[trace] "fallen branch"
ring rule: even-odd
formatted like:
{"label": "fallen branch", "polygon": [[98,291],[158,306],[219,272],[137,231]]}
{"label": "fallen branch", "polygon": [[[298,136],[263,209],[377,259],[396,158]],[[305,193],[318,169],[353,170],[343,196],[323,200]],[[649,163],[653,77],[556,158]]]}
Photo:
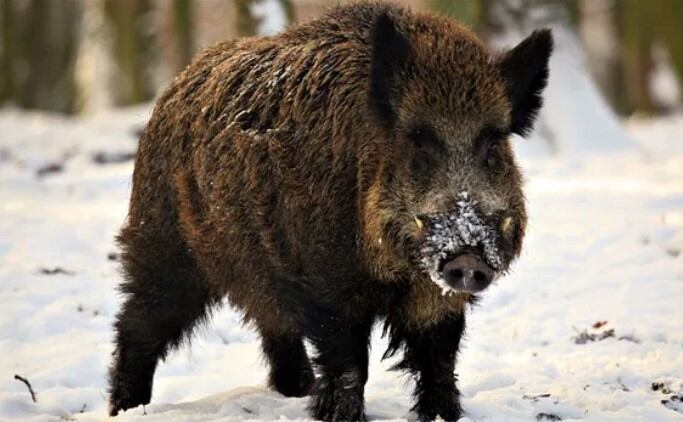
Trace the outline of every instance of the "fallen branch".
{"label": "fallen branch", "polygon": [[39,270],[41,274],[48,275],[64,274],[65,275],[75,275],[75,273],[71,271],[68,271],[60,267],[48,268],[43,267]]}
{"label": "fallen branch", "polygon": [[29,381],[25,378],[19,375],[15,374],[14,379],[18,380],[24,383],[27,387],[31,396],[33,402],[36,403],[37,401],[36,394],[31,385]]}

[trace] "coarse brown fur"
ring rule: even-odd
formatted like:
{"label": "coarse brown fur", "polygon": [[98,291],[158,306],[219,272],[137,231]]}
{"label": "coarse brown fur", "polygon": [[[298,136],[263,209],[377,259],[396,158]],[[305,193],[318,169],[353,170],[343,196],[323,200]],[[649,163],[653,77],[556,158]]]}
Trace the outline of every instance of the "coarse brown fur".
{"label": "coarse brown fur", "polygon": [[[367,376],[367,344],[373,322],[385,318],[392,340],[390,353],[405,349],[404,369],[419,373],[416,411],[421,418],[456,418],[461,414],[453,376],[454,358],[464,325],[464,308],[473,299],[466,293],[446,295],[416,265],[414,255],[421,233],[414,216],[451,209],[459,191],[475,192],[483,214],[497,220],[512,215],[514,224],[501,235],[507,265],[520,251],[526,220],[520,177],[508,141],[499,142],[493,168],[479,165],[472,145],[486,126],[509,131],[514,125],[514,104],[499,62],[474,34],[445,17],[418,13],[381,3],[359,3],[334,9],[322,18],[273,36],[221,43],[200,53],[160,98],[141,139],[136,159],[129,216],[119,236],[125,279],[122,289],[127,299],[116,322],[117,344],[111,375],[111,413],[149,402],[155,363],[190,333],[225,296],[259,330],[271,368],[270,382],[280,393],[297,396],[309,394],[315,379],[302,342],[307,337],[316,346],[319,374],[311,407],[314,417],[327,420],[362,419],[362,392]],[[405,59],[381,81],[375,96],[372,85],[379,51],[372,46],[381,39],[383,31],[410,47]],[[431,145],[416,147],[407,140],[414,126],[427,124],[440,143],[435,154]],[[431,399],[426,397],[436,390],[445,391]],[[396,82],[383,87],[384,79]],[[443,347],[443,356],[433,351]]]}

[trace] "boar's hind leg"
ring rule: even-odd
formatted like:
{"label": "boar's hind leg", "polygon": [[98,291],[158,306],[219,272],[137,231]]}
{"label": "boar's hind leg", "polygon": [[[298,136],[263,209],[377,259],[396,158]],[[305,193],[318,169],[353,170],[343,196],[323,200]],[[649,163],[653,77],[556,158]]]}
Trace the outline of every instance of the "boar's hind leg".
{"label": "boar's hind leg", "polygon": [[315,379],[310,361],[306,352],[301,334],[296,332],[284,332],[274,333],[261,328],[262,344],[263,351],[269,362],[270,368],[269,383],[272,388],[287,397],[303,397],[309,393],[314,383]]}
{"label": "boar's hind leg", "polygon": [[364,407],[364,388],[368,375],[368,350],[372,321],[348,321],[341,318],[330,318],[316,323],[320,329],[311,338],[318,353],[315,362],[320,372],[311,401],[310,408],[313,417],[318,420],[329,421],[354,421],[365,420]]}
{"label": "boar's hind leg", "polygon": [[110,372],[110,414],[114,417],[119,411],[150,403],[154,371],[159,359],[163,359],[171,348],[177,346],[196,324],[203,318],[212,299],[207,286],[197,269],[194,261],[181,241],[154,239],[125,228],[119,239],[123,248],[122,260],[125,279],[120,288],[126,297],[115,323],[115,346],[114,359]]}
{"label": "boar's hind leg", "polygon": [[432,326],[419,328],[409,328],[390,320],[390,345],[384,357],[390,356],[400,349],[404,350],[403,360],[396,365],[394,369],[406,370],[414,374],[416,382],[414,395],[417,402],[412,410],[417,414],[419,420],[424,421],[436,420],[437,414],[446,421],[456,421],[461,417],[460,394],[456,385],[456,377],[454,373],[456,356],[465,327],[465,314],[457,313],[449,316]]}

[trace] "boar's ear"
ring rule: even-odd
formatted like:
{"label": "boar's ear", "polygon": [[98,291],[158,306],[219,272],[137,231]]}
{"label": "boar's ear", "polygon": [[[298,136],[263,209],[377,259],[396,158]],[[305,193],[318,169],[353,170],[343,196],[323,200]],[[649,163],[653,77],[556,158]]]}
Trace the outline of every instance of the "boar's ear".
{"label": "boar's ear", "polygon": [[511,124],[511,131],[523,136],[531,131],[537,114],[542,104],[542,92],[546,85],[549,72],[548,63],[553,47],[552,33],[548,28],[534,32],[514,48],[503,55],[499,62],[501,73],[504,79],[512,107]]}
{"label": "boar's ear", "polygon": [[390,16],[385,11],[375,18],[370,34],[371,50],[371,62],[369,88],[370,104],[373,110],[383,122],[389,125],[393,123],[395,116],[391,106],[391,97],[392,85],[395,81],[397,71],[408,59],[410,55],[410,44],[407,38],[399,32]]}

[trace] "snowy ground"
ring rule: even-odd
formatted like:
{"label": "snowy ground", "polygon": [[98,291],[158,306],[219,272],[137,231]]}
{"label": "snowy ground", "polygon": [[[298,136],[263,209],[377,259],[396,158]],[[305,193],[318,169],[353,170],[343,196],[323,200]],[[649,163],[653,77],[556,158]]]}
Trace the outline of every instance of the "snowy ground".
{"label": "snowy ground", "polygon": [[[527,176],[531,220],[524,253],[513,274],[490,289],[469,320],[469,332],[458,364],[464,407],[471,420],[629,420],[683,420],[683,244],[683,117],[626,125],[634,141],[623,148],[568,151],[556,156],[538,151],[531,141],[523,141],[522,160]],[[132,162],[98,164],[94,158],[114,159],[135,149],[135,134],[148,116],[146,107],[73,121],[48,116],[0,111],[0,419],[67,420],[98,420],[106,418],[106,370],[112,349],[110,324],[120,302],[114,289],[119,280],[112,239],[126,212]],[[266,373],[253,332],[240,326],[235,312],[226,309],[216,314],[211,324],[200,331],[191,347],[182,348],[161,365],[156,375],[153,401],[143,419],[141,407],[123,414],[118,420],[164,420],[305,419],[305,399],[286,399],[264,388]],[[375,333],[366,408],[371,419],[410,419],[410,382],[403,376],[386,370],[391,363],[378,361],[386,343]],[[15,373],[29,379],[37,393],[37,403],[33,403],[25,385],[13,378]]]}

